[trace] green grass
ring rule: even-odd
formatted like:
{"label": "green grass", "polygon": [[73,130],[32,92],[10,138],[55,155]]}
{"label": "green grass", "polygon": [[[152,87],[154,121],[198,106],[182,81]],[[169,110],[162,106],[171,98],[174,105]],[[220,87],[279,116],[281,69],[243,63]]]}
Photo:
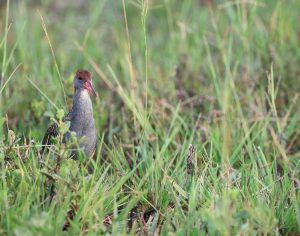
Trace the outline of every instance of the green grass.
{"label": "green grass", "polygon": [[[300,198],[299,189],[300,125],[299,90],[300,36],[299,14],[300,4],[299,0],[281,1],[272,0],[260,1],[214,1],[210,6],[195,0],[111,1],[56,1],[45,0],[41,1],[11,1],[1,6],[0,37],[0,166],[0,235],[80,235],[119,234],[236,235],[292,235],[300,232]],[[72,81],[75,72],[79,67],[93,71],[95,85],[100,97],[94,100],[94,115],[99,136],[98,148],[93,165],[94,172],[90,175],[83,162],[70,160],[62,146],[57,144],[50,153],[38,158],[41,140],[48,124],[70,106],[73,92]],[[188,156],[190,143],[195,149],[195,153]],[[69,225],[66,231],[61,231],[68,221]]]}

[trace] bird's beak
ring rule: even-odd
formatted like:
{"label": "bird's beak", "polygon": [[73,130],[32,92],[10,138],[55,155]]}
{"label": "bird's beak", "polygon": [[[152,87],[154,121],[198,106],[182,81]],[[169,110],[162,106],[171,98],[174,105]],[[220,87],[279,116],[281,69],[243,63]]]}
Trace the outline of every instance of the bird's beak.
{"label": "bird's beak", "polygon": [[88,89],[88,92],[92,93],[96,98],[97,96],[97,94],[92,85],[91,81],[87,81],[84,83],[84,87],[87,91]]}

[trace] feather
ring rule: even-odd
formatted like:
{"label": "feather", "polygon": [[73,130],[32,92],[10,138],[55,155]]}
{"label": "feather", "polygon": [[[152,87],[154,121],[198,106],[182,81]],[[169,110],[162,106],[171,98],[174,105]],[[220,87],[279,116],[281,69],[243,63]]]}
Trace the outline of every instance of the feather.
{"label": "feather", "polygon": [[[43,152],[49,150],[49,147],[52,143],[52,139],[56,137],[57,137],[58,133],[58,124],[56,123],[52,123],[48,128],[46,131],[42,141],[42,145],[41,154],[45,153]],[[68,124],[71,120],[71,117],[72,109],[67,115],[63,117],[62,121],[64,122],[68,122]]]}

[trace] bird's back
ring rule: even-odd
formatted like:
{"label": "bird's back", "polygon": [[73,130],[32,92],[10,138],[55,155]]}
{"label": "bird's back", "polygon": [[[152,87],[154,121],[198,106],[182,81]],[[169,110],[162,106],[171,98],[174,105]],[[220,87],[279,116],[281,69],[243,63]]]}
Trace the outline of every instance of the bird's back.
{"label": "bird's back", "polygon": [[[42,141],[42,146],[41,153],[44,153],[44,151],[48,150],[50,145],[52,144],[52,139],[56,137],[57,137],[58,133],[58,124],[56,123],[54,123],[50,125],[45,133],[45,134]],[[71,118],[72,110],[61,120],[64,122],[70,122],[71,120]]]}

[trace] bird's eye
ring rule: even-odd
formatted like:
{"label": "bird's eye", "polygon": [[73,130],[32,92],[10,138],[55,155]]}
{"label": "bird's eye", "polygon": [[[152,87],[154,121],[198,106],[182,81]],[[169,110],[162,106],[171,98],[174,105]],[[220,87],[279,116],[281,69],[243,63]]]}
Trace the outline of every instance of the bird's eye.
{"label": "bird's eye", "polygon": [[78,77],[79,80],[83,80],[82,77]]}

